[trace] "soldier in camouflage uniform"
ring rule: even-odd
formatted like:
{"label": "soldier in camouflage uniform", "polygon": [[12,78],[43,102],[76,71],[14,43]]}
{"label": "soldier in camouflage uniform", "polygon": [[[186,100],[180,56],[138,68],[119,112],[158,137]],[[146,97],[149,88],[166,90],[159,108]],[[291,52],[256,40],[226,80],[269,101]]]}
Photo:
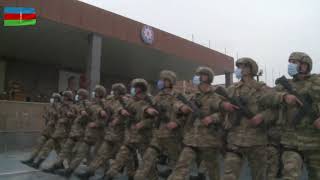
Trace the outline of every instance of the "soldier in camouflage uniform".
{"label": "soldier in camouflage uniform", "polygon": [[81,178],[85,178],[87,179],[94,175],[96,170],[101,167],[105,168],[105,164],[112,158],[114,158],[116,154],[119,150],[122,143],[123,143],[124,137],[125,127],[125,123],[124,119],[128,117],[130,113],[126,109],[126,105],[130,97],[127,94],[127,90],[124,84],[120,83],[117,83],[112,85],[111,95],[107,97],[106,103],[108,107],[111,107],[113,112],[114,112],[111,121],[105,131],[104,140],[92,162],[90,163],[88,168],[85,171],[77,175]]}
{"label": "soldier in camouflage uniform", "polygon": [[[154,118],[158,113],[155,109],[151,107],[152,103],[150,98],[148,94],[148,83],[143,79],[134,79],[131,84],[131,91],[132,99],[128,103],[127,108],[126,108],[131,115],[128,119],[125,138],[124,142],[116,156],[115,160],[111,163],[111,167],[105,174],[105,179],[113,179],[117,175],[118,175],[122,168],[126,166],[127,161],[131,159],[135,156],[137,151],[143,156],[149,144],[150,140],[152,136],[152,129],[154,122]],[[129,179],[133,179],[133,174],[128,174]]]}
{"label": "soldier in camouflage uniform", "polygon": [[29,166],[31,166],[41,150],[46,143],[51,137],[51,136],[54,131],[56,123],[58,119],[58,112],[61,105],[61,95],[57,93],[53,93],[51,99],[50,98],[50,103],[51,103],[48,108],[45,108],[45,111],[43,117],[45,121],[45,127],[43,131],[42,130],[41,135],[36,146],[33,149],[29,158],[25,160],[21,161],[23,163]]}
{"label": "soldier in camouflage uniform", "polygon": [[251,172],[251,176],[253,180],[264,180],[266,177],[267,164],[266,164],[268,152],[266,149],[268,142],[267,130],[265,124],[260,124],[263,118],[266,123],[270,120],[269,116],[272,115],[269,111],[266,111],[260,106],[259,101],[263,94],[270,91],[270,88],[266,86],[263,82],[257,82],[254,78],[258,71],[258,66],[254,60],[250,58],[241,58],[236,61],[237,68],[235,71],[236,77],[241,80],[227,89],[229,96],[235,99],[238,99],[241,105],[237,104],[239,106],[243,106],[251,113],[244,113],[239,110],[235,113],[231,113],[225,121],[225,126],[228,130],[227,139],[227,151],[224,160],[224,171],[223,180],[238,180],[245,160],[247,158]]}
{"label": "soldier in camouflage uniform", "polygon": [[38,158],[38,159],[33,165],[34,168],[39,168],[39,167],[43,161],[47,158],[49,154],[53,149],[55,150],[57,154],[61,152],[60,151],[68,136],[68,134],[70,130],[71,125],[73,121],[77,115],[77,111],[76,107],[73,103],[73,99],[74,97],[72,92],[70,91],[64,91],[63,94],[63,102],[59,109],[58,117],[58,121],[56,123],[55,129],[52,135],[50,140],[48,140],[39,153]]}
{"label": "soldier in camouflage uniform", "polygon": [[162,154],[168,154],[169,163],[168,164],[170,169],[167,172],[167,177],[169,176],[176,162],[179,157],[180,152],[182,148],[182,135],[184,123],[182,118],[177,114],[182,113],[187,114],[192,111],[189,107],[181,102],[178,98],[178,96],[184,96],[178,92],[173,90],[176,80],[176,74],[171,71],[164,70],[160,74],[160,79],[157,85],[160,92],[154,97],[153,102],[156,104],[152,105],[158,110],[159,114],[158,119],[156,125],[151,142],[143,157],[143,163],[138,169],[134,179],[137,180],[142,180],[146,179],[150,180],[154,179],[158,179],[157,175],[155,174],[156,170],[157,157]]}
{"label": "soldier in camouflage uniform", "polygon": [[[211,85],[214,77],[214,72],[208,67],[199,67],[196,72],[192,83],[198,86],[198,91],[191,96],[191,102],[198,108],[193,108],[195,115],[193,121],[193,128],[188,128],[188,132],[184,136],[184,147],[181,153],[178,161],[172,173],[168,179],[171,180],[184,180],[188,177],[192,163],[196,161],[198,168],[202,161],[209,173],[211,180],[219,180],[219,169],[218,156],[222,143],[222,139],[218,132],[217,125],[221,122],[220,111],[234,111],[237,107],[224,100],[222,97],[215,93]],[[205,179],[205,175],[201,174],[201,179]]]}
{"label": "soldier in camouflage uniform", "polygon": [[53,172],[57,169],[59,169],[63,168],[63,163],[65,160],[67,164],[69,164],[71,159],[72,159],[72,154],[73,150],[77,149],[82,141],[84,136],[84,131],[89,119],[88,115],[89,111],[89,108],[91,104],[89,100],[88,101],[89,96],[89,92],[87,90],[83,89],[79,89],[76,96],[75,96],[77,111],[78,109],[78,114],[77,118],[73,121],[70,132],[66,141],[63,145],[61,151],[58,155],[58,159],[54,162],[52,166],[47,169],[44,169],[45,172],[49,172],[49,173]]}
{"label": "soldier in camouflage uniform", "polygon": [[91,106],[88,109],[89,113],[88,114],[88,122],[85,128],[85,132],[83,140],[79,146],[78,146],[74,156],[71,161],[69,165],[65,169],[57,171],[57,174],[64,176],[69,177],[80,164],[84,158],[89,157],[91,148],[93,148],[94,154],[96,153],[103,139],[104,129],[105,128],[110,115],[108,109],[105,105],[106,89],[100,85],[96,85],[93,94],[93,98]]}
{"label": "soldier in camouflage uniform", "polygon": [[[308,171],[309,180],[320,180],[320,102],[320,75],[310,74],[312,67],[312,60],[306,53],[300,52],[294,52],[289,56],[288,74],[294,78],[288,80],[288,84],[280,83],[282,78],[279,78],[276,88],[277,92],[266,94],[262,100],[264,104],[268,104],[272,108],[279,108],[279,116],[277,124],[281,127],[281,144],[283,148],[282,156],[281,156],[283,167],[282,175],[284,180],[298,180],[301,178],[303,170],[303,163],[305,163]],[[293,89],[287,88],[289,83],[289,85]]]}

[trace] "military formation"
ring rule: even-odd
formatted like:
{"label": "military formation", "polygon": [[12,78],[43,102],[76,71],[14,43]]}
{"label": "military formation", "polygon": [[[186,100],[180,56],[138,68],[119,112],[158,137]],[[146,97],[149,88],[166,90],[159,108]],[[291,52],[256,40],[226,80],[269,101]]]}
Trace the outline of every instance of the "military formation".
{"label": "military formation", "polygon": [[[165,70],[161,71],[157,83],[158,93],[153,97],[149,92],[149,83],[143,79],[132,79],[129,93],[126,86],[121,83],[112,84],[112,92],[108,96],[106,90],[102,85],[97,85],[91,95],[86,89],[79,89],[75,95],[72,91],[66,91],[61,94],[53,93],[50,105],[45,111],[44,116],[46,126],[28,159],[21,161],[25,164],[38,169],[48,157],[50,152],[55,151],[58,156],[49,167],[42,169],[44,172],[57,174],[68,178],[73,174],[82,179],[92,179],[111,180],[122,174],[126,174],[129,180],[154,180],[158,179],[179,180],[191,179],[196,180],[239,180],[245,161],[249,165],[252,180],[300,180],[305,166],[310,180],[320,180],[320,75],[311,74],[312,66],[312,59],[304,52],[294,52],[289,55],[288,66],[288,73],[292,78],[288,79],[284,76],[278,78],[274,88],[268,87],[265,83],[257,81],[258,65],[253,59],[245,57],[237,60],[235,74],[239,81],[226,88],[212,85],[214,78],[214,71],[208,67],[198,67],[195,71],[192,81],[197,88],[195,92],[187,95],[174,89],[177,78],[173,71]],[[80,164],[86,164],[85,170],[79,172],[75,171]],[[103,169],[103,176],[96,178],[95,174],[98,169]],[[197,174],[191,173],[191,169],[196,170]],[[222,156],[223,163],[219,162]]]}

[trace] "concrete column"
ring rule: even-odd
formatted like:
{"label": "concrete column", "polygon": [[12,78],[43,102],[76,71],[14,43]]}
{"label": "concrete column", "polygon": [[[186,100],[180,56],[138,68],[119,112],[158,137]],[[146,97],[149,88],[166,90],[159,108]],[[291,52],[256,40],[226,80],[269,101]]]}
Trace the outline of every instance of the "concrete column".
{"label": "concrete column", "polygon": [[101,62],[102,48],[102,37],[96,34],[93,34],[89,35],[89,47],[87,65],[86,74],[88,78],[90,84],[89,85],[89,90],[92,91],[96,85],[100,83]]}
{"label": "concrete column", "polygon": [[6,66],[6,62],[1,60],[0,61],[0,93],[4,92],[5,88],[4,90],[5,84],[5,80]]}
{"label": "concrete column", "polygon": [[229,73],[225,73],[225,86],[228,87],[233,83],[233,73],[227,72]]}

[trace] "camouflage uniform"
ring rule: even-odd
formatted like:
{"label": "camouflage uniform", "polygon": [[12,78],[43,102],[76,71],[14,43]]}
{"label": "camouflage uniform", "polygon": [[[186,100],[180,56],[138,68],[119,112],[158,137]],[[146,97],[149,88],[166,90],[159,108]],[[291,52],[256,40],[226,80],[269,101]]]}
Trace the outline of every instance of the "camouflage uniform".
{"label": "camouflage uniform", "polygon": [[[147,148],[149,143],[152,136],[152,126],[154,122],[154,118],[152,116],[148,116],[145,111],[149,108],[152,102],[149,102],[152,100],[148,100],[149,96],[147,93],[148,91],[148,83],[143,79],[134,79],[131,84],[133,90],[138,87],[144,90],[138,95],[133,94],[132,100],[129,101],[126,109],[128,110],[131,115],[127,120],[126,124],[127,128],[126,129],[125,138],[124,142],[116,156],[115,160],[111,164],[110,169],[105,173],[106,179],[113,179],[114,176],[118,175],[122,168],[126,166],[127,161],[131,159],[136,156],[137,151],[143,156]],[[136,126],[138,124],[143,124],[143,127],[141,129],[137,129]],[[129,177],[130,175],[131,179],[135,172],[130,172]]]}
{"label": "camouflage uniform", "polygon": [[[199,168],[200,163],[204,163],[205,168],[210,170],[209,173],[211,180],[219,180],[219,168],[218,157],[219,151],[222,145],[222,140],[216,128],[216,124],[211,124],[207,126],[201,121],[203,117],[211,116],[215,121],[215,123],[219,123],[221,119],[219,113],[220,109],[220,105],[223,101],[221,96],[217,95],[214,91],[211,86],[209,92],[203,92],[199,90],[194,94],[192,95],[191,100],[195,102],[200,110],[200,116],[195,117],[193,120],[193,128],[188,128],[188,132],[184,136],[183,142],[185,146],[182,151],[180,155],[179,159],[172,173],[168,179],[171,180],[185,180],[189,174],[191,165],[195,160]],[[196,70],[196,75],[205,74],[209,76],[209,85],[213,81],[214,73],[210,68],[206,67],[201,67]]]}
{"label": "camouflage uniform", "polygon": [[124,137],[125,127],[124,120],[125,116],[121,116],[120,111],[124,108],[126,108],[126,105],[130,97],[126,93],[126,86],[121,83],[117,83],[112,85],[112,95],[108,96],[106,102],[107,106],[111,108],[113,113],[111,120],[116,120],[117,122],[113,127],[109,124],[105,131],[104,139],[102,144],[97,152],[97,154],[89,165],[88,169],[81,174],[78,174],[79,177],[84,178],[88,178],[93,175],[98,168],[103,167],[105,168],[106,163],[112,158],[114,158],[116,154],[119,150],[122,143],[123,143]]}
{"label": "camouflage uniform", "polygon": [[[88,101],[89,93],[87,90],[83,89],[79,89],[77,92],[76,99],[76,106],[78,113],[77,112],[78,115],[73,122],[69,133],[68,138],[64,144],[63,145],[61,151],[58,155],[58,160],[55,162],[53,164],[50,168],[43,170],[46,172],[51,172],[59,168],[63,168],[63,161],[67,161],[66,162],[68,165],[71,159],[72,159],[72,155],[73,151],[77,149],[82,141],[84,136],[84,131],[86,126],[88,122],[88,118],[89,108],[91,104],[89,100]],[[81,115],[82,111],[86,112],[86,115]],[[78,98],[81,97],[81,99]]]}
{"label": "camouflage uniform", "polygon": [[[105,105],[105,101],[106,91],[104,87],[100,85],[96,85],[94,92],[94,98],[91,105],[88,109],[89,113],[88,117],[88,122],[85,128],[84,137],[80,144],[77,148],[74,156],[71,161],[69,165],[66,169],[56,172],[63,176],[70,176],[73,172],[80,164],[84,158],[89,157],[90,153],[90,150],[92,147],[95,155],[97,151],[102,142],[104,129],[107,123],[108,117],[110,116],[108,108]],[[106,113],[105,117],[101,116],[102,111]]]}
{"label": "camouflage uniform", "polygon": [[60,108],[59,109],[58,120],[56,123],[55,129],[49,140],[48,140],[39,153],[37,162],[35,162],[36,167],[40,167],[38,166],[47,158],[49,154],[53,149],[58,153],[59,153],[68,136],[72,122],[77,115],[77,110],[73,103],[73,93],[70,91],[67,91],[63,92],[63,102]]}
{"label": "camouflage uniform", "polygon": [[[284,102],[284,98],[288,93],[286,89],[279,83],[276,87],[277,93],[267,93],[263,99],[263,103],[267,104],[271,107],[280,109],[278,121],[277,123],[281,129],[281,144],[283,147],[282,158],[283,168],[282,175],[284,180],[298,180],[301,178],[303,170],[303,163],[305,162],[308,172],[309,180],[316,180],[320,179],[320,130],[313,125],[314,121],[320,116],[320,76],[316,75],[306,74],[304,78],[300,79],[296,76],[289,80],[289,84],[292,86],[294,91],[300,96],[308,97],[312,100],[310,109],[313,110],[299,119],[297,124],[293,123],[295,116],[301,107],[298,105],[288,105]],[[294,60],[299,62],[308,64],[310,73],[312,66],[312,60],[307,54],[300,52],[294,52],[290,55],[289,60]]]}
{"label": "camouflage uniform", "polygon": [[46,122],[45,123],[45,127],[43,131],[42,130],[41,135],[36,146],[33,149],[30,156],[27,160],[21,161],[23,163],[28,165],[32,165],[33,162],[38,155],[42,148],[51,137],[51,136],[54,131],[56,123],[58,119],[58,115],[59,109],[61,105],[61,98],[60,94],[54,92],[51,99],[52,101],[49,107],[47,108],[45,108],[45,112],[43,116]]}
{"label": "camouflage uniform", "polygon": [[[154,98],[153,102],[156,103],[152,106],[156,107],[160,114],[157,121],[157,126],[153,133],[153,137],[150,144],[143,157],[143,163],[138,169],[134,179],[136,180],[153,179],[158,179],[156,173],[155,175],[157,157],[164,153],[168,155],[170,169],[172,169],[178,159],[182,146],[181,142],[182,138],[183,118],[180,118],[177,116],[180,112],[180,108],[184,105],[181,101],[177,99],[177,96],[182,94],[175,91],[170,88],[162,89]],[[160,73],[160,79],[163,81],[168,79],[173,86],[176,80],[176,76],[174,72],[165,70]],[[166,125],[170,122],[174,122],[179,126],[172,130],[168,129]]]}
{"label": "camouflage uniform", "polygon": [[[230,113],[224,124],[230,124],[231,127],[228,127],[227,142],[227,151],[224,160],[224,171],[223,180],[238,180],[241,172],[244,160],[247,159],[251,170],[251,176],[253,180],[262,180],[266,178],[266,172],[267,164],[263,163],[267,161],[267,153],[266,149],[268,142],[267,131],[264,125],[256,127],[251,126],[249,122],[250,118],[237,113]],[[262,111],[258,103],[262,94],[268,91],[267,87],[264,83],[253,80],[248,82],[242,80],[234,84],[227,89],[229,97],[237,98],[241,98],[241,100],[250,111],[254,116]],[[250,58],[241,58],[236,61],[236,66],[243,65],[250,67],[252,76],[257,75],[258,67],[255,61]]]}
{"label": "camouflage uniform", "polygon": [[281,161],[280,157],[281,153],[280,136],[281,129],[280,128],[276,122],[276,118],[278,118],[278,110],[276,109],[270,109],[270,110],[267,117],[269,122],[268,127],[268,138],[269,142],[267,148],[267,176],[266,174],[267,180],[277,180],[277,178],[280,178],[281,174],[280,175],[281,167]]}

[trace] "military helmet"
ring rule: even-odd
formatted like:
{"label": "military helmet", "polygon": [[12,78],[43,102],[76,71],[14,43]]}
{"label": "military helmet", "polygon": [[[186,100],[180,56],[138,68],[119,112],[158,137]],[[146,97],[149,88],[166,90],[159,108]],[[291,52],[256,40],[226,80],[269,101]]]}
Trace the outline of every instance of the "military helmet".
{"label": "military helmet", "polygon": [[127,93],[127,89],[125,85],[122,83],[116,83],[112,85],[112,91],[117,92],[120,94],[126,94]]}
{"label": "military helmet", "polygon": [[96,85],[94,89],[95,95],[95,96],[100,97],[105,97],[106,95],[106,91],[105,87],[104,87],[101,85]]}
{"label": "military helmet", "polygon": [[80,88],[77,92],[77,94],[85,98],[88,98],[89,97],[89,93],[86,89]]}
{"label": "military helmet", "polygon": [[300,62],[300,63],[304,63],[308,64],[309,68],[308,71],[309,69],[309,73],[312,69],[313,63],[311,57],[307,54],[303,52],[292,52],[289,57],[289,61],[292,60],[296,60]]}
{"label": "military helmet", "polygon": [[176,82],[176,74],[172,71],[168,70],[164,70],[160,72],[160,79],[165,79],[169,80],[172,84],[175,84]]}
{"label": "military helmet", "polygon": [[196,70],[195,74],[197,75],[204,74],[205,74],[209,76],[208,80],[209,78],[209,83],[211,84],[213,82],[214,76],[215,75],[213,70],[211,68],[207,67],[198,67]]}
{"label": "military helmet", "polygon": [[62,99],[62,98],[60,94],[58,93],[53,93],[52,96],[52,98],[57,99],[58,99],[59,103]]}
{"label": "military helmet", "polygon": [[256,60],[255,62],[252,58],[244,57],[245,58],[241,58],[236,61],[236,65],[237,67],[241,64],[249,64],[251,67],[251,71],[252,75],[257,75],[258,71],[258,66],[256,62]]}
{"label": "military helmet", "polygon": [[52,96],[52,98],[61,98],[61,95],[58,93],[53,93]]}
{"label": "military helmet", "polygon": [[63,97],[65,97],[69,100],[73,100],[73,92],[71,91],[64,91],[63,93]]}
{"label": "military helmet", "polygon": [[148,85],[147,81],[141,78],[137,78],[133,80],[132,79],[131,86],[131,87],[135,87],[137,86],[141,87],[143,91],[148,91]]}

